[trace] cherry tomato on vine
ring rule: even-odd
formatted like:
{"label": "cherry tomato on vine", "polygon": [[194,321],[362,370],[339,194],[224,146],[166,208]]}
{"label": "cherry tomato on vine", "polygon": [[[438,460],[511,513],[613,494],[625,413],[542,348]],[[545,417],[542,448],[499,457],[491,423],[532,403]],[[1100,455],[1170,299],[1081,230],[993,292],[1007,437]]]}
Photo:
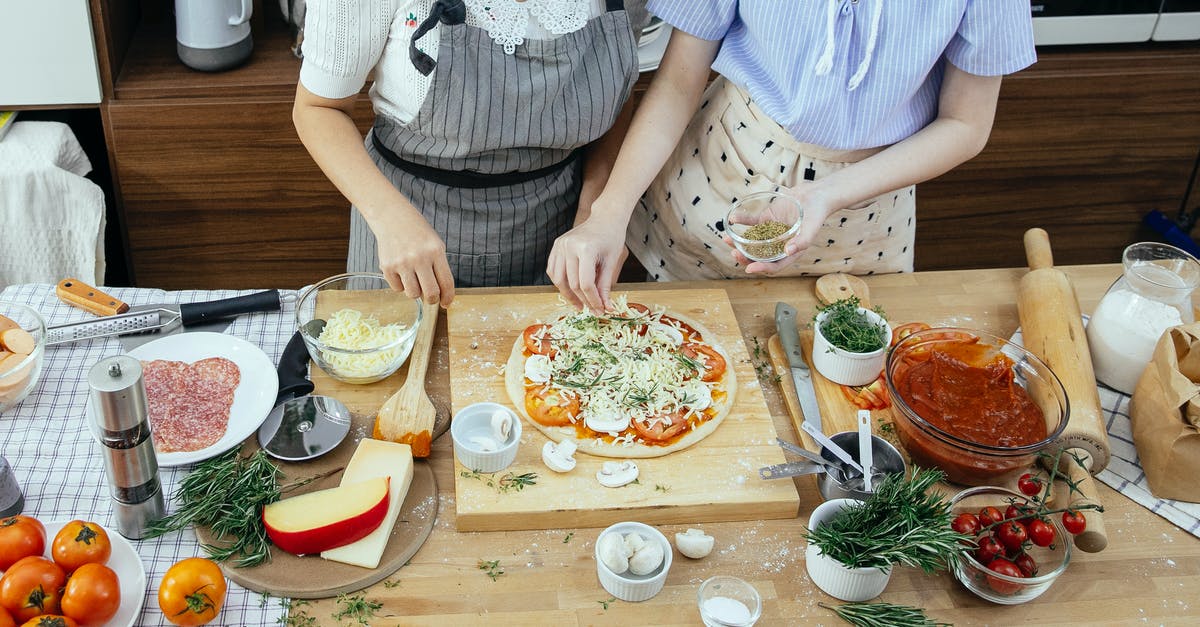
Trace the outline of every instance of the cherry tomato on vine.
{"label": "cherry tomato on vine", "polygon": [[1018,489],[1024,494],[1028,496],[1036,496],[1042,491],[1042,480],[1030,473],[1024,473],[1018,480]]}
{"label": "cherry tomato on vine", "polygon": [[953,530],[959,533],[972,536],[976,535],[980,531],[981,527],[979,519],[975,514],[965,512],[960,514],[952,521],[951,526]]}
{"label": "cherry tomato on vine", "polygon": [[1025,505],[1010,504],[1005,510],[1004,517],[1007,520],[1015,520],[1023,523],[1032,518],[1031,514],[1035,511],[1032,507]]}
{"label": "cherry tomato on vine", "polygon": [[1068,510],[1062,514],[1062,523],[1065,530],[1073,535],[1081,534],[1086,528],[1086,519],[1081,512]]}
{"label": "cherry tomato on vine", "polygon": [[[1019,567],[1013,562],[1003,558],[997,558],[988,563],[987,568],[992,571],[1009,577],[1018,578],[1023,578],[1023,575]],[[989,585],[996,593],[1007,595],[1015,593],[1021,589],[1021,584],[1017,583],[1004,581],[996,577],[989,575],[987,579]]]}
{"label": "cherry tomato on vine", "polygon": [[1009,520],[1001,524],[997,529],[995,534],[1000,543],[1007,549],[1011,551],[1019,551],[1028,537],[1026,527],[1019,522],[1013,520]]}
{"label": "cherry tomato on vine", "polygon": [[993,524],[1001,522],[1005,519],[1003,515],[995,506],[988,506],[981,509],[978,515],[982,527],[986,527]]}
{"label": "cherry tomato on vine", "polygon": [[977,542],[978,547],[975,552],[975,558],[982,564],[987,564],[998,557],[1002,556],[1004,548],[994,536],[990,534],[979,539]]}
{"label": "cherry tomato on vine", "polygon": [[1056,533],[1054,527],[1046,521],[1039,518],[1037,518],[1030,521],[1026,527],[1028,532],[1029,540],[1034,544],[1038,546],[1045,547],[1050,546],[1054,541]]}
{"label": "cherry tomato on vine", "polygon": [[1014,559],[1014,562],[1025,577],[1035,577],[1039,569],[1039,568],[1035,560],[1028,553],[1022,553]]}

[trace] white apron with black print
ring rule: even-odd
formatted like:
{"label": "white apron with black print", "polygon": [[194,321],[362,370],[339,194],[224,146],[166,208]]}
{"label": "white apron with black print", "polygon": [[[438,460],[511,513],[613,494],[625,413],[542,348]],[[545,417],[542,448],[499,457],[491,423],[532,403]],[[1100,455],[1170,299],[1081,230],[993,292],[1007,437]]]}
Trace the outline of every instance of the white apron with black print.
{"label": "white apron with black print", "polygon": [[[723,241],[724,219],[731,205],[746,194],[773,190],[778,186],[793,186],[803,179],[815,180],[873,154],[876,150],[837,152],[798,142],[759,109],[742,89],[719,76],[706,91],[701,106],[673,154],[633,212],[627,236],[627,245],[655,280],[692,280],[751,277],[732,257],[730,247]],[[802,252],[796,261],[772,276],[804,276],[841,272],[860,275],[912,271],[915,228],[915,185],[879,195],[855,207],[840,210],[828,216],[811,246]]]}

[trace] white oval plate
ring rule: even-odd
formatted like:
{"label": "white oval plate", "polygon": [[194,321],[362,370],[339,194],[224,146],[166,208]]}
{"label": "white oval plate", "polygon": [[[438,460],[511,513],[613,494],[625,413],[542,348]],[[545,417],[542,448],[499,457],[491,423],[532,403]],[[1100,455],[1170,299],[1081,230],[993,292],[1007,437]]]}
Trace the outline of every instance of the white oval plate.
{"label": "white oval plate", "polygon": [[673,28],[668,24],[664,22],[660,28],[650,36],[650,40],[636,50],[639,61],[639,72],[645,72],[657,70],[665,52]]}
{"label": "white oval plate", "polygon": [[[145,570],[139,556],[128,541],[115,530],[104,527],[113,550],[106,565],[116,573],[119,579],[121,600],[117,613],[108,621],[97,627],[131,627],[135,625],[142,609],[147,585]],[[44,555],[47,559],[52,559],[51,551],[54,537],[70,520],[43,522],[46,533],[46,549]]]}
{"label": "white oval plate", "polygon": [[278,392],[278,379],[275,365],[261,349],[245,340],[224,334],[207,332],[184,332],[154,340],[129,351],[128,355],[143,361],[160,359],[191,363],[211,357],[223,357],[235,363],[240,370],[240,379],[230,411],[230,416],[224,436],[211,446],[196,451],[156,453],[159,467],[174,467],[201,461],[228,451],[241,443],[258,429],[273,406]]}

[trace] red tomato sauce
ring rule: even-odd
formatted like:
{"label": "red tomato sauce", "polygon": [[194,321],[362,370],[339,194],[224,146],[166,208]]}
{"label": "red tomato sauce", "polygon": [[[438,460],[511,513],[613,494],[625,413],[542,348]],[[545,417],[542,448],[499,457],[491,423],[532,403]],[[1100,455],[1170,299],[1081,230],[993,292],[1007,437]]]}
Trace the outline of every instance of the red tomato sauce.
{"label": "red tomato sauce", "polygon": [[971,342],[940,342],[927,353],[925,359],[907,360],[896,368],[894,382],[896,390],[907,404],[921,417],[941,430],[962,439],[990,446],[1013,447],[1032,444],[1047,438],[1047,430],[1043,413],[1024,389],[1014,381],[1012,360],[989,345]]}

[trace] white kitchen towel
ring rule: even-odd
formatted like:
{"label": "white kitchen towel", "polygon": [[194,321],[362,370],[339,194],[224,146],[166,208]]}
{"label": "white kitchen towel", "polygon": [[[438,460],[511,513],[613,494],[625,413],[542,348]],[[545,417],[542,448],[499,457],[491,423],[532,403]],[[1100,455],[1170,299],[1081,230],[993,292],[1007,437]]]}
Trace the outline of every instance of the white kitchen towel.
{"label": "white kitchen towel", "polygon": [[[1097,385],[1109,440],[1110,460],[1106,468],[1096,475],[1098,479],[1120,493],[1157,514],[1196,537],[1200,537],[1200,504],[1158,498],[1151,493],[1146,476],[1141,466],[1133,439],[1129,408],[1130,396],[1101,385]],[[1011,339],[1018,344],[1022,344],[1022,335],[1019,328]],[[1084,316],[1085,327],[1089,317]]]}
{"label": "white kitchen towel", "polygon": [[58,122],[18,121],[0,143],[0,242],[0,287],[11,284],[38,282],[56,283],[61,279],[71,277],[93,285],[103,282],[105,266],[104,240],[105,220],[104,196],[101,188],[84,177],[91,169],[91,164],[69,126]]}

